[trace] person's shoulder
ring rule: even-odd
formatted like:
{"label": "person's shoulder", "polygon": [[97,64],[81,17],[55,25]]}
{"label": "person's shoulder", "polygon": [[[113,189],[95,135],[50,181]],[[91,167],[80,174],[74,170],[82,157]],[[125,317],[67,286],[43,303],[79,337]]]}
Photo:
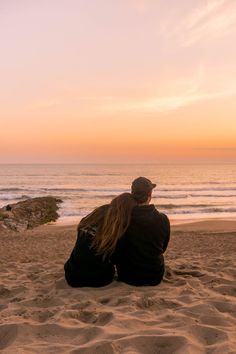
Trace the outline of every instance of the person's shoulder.
{"label": "person's shoulder", "polygon": [[78,230],[78,236],[81,237],[92,237],[90,236],[94,237],[96,235],[96,231],[97,231],[96,227],[92,226],[88,227],[83,227]]}
{"label": "person's shoulder", "polygon": [[165,225],[169,225],[170,223],[169,219],[167,215],[161,212],[159,212],[156,208],[156,216],[159,222],[160,222]]}
{"label": "person's shoulder", "polygon": [[161,212],[159,212],[159,214],[160,218],[164,221],[169,221],[169,219],[167,215]]}
{"label": "person's shoulder", "polygon": [[77,231],[77,235],[76,248],[81,250],[82,249],[86,249],[90,246],[95,234],[95,230],[91,228],[81,228]]}

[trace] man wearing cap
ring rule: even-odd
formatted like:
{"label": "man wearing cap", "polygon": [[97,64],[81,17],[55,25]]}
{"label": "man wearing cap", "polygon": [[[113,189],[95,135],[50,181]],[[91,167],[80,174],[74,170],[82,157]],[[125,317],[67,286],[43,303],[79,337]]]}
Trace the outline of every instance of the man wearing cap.
{"label": "man wearing cap", "polygon": [[115,254],[115,261],[119,280],[123,281],[129,284],[138,286],[145,285],[156,285],[160,283],[163,277],[165,268],[163,255],[167,247],[170,236],[170,225],[168,217],[164,214],[157,211],[154,204],[150,204],[152,195],[152,190],[157,186],[148,179],[144,177],[139,177],[132,182],[131,193],[137,204],[133,209],[129,226],[123,237],[119,240]]}

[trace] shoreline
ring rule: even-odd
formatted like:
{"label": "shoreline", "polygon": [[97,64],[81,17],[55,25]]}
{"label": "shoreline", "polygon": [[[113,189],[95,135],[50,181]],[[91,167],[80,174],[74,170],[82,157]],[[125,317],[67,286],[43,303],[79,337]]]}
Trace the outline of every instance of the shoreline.
{"label": "shoreline", "polygon": [[[196,219],[182,220],[170,220],[170,222],[172,230],[184,231],[197,230],[195,231],[201,230],[206,231],[209,229],[212,231],[223,231],[225,228],[227,233],[228,230],[232,231],[236,231],[236,220],[232,218],[217,218],[209,219],[211,218],[207,219],[200,219],[194,220]],[[45,226],[61,227],[65,228],[66,227],[70,228],[75,227],[77,226],[80,220],[80,218],[79,218],[73,222],[69,221],[68,222],[58,221],[42,225],[42,227]]]}

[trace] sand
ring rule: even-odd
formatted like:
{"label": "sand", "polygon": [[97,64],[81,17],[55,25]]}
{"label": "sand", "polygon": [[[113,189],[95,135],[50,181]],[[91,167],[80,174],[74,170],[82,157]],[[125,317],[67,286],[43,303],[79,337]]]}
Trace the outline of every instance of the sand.
{"label": "sand", "polygon": [[236,353],[236,221],[219,221],[193,223],[174,226],[166,258],[167,269],[164,281],[157,287],[134,287],[115,281],[111,285],[97,289],[88,288],[74,289],[68,287],[64,280],[63,265],[73,246],[76,237],[75,226],[45,226],[19,234],[7,232],[0,235],[0,352],[5,353],[42,353],[105,354],[116,353],[171,354],[206,353],[231,354]]}

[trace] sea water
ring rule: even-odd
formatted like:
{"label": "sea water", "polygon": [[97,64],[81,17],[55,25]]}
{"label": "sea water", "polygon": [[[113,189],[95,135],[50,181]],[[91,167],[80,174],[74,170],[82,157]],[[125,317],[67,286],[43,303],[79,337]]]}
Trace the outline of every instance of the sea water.
{"label": "sea water", "polygon": [[128,165],[108,165],[94,164],[88,165],[76,164],[38,165],[0,165],[0,207],[10,203],[15,203],[28,198],[52,195],[61,198],[63,202],[60,207],[60,217],[59,222],[75,222],[90,212],[96,207],[110,202],[116,196],[124,192],[129,192],[132,180],[140,176],[145,176],[158,185],[153,192],[152,201],[159,211],[166,213],[172,221],[179,221],[218,218],[227,218],[236,219],[236,165],[161,165],[155,164],[149,165],[145,164],[139,165],[132,164]]}

